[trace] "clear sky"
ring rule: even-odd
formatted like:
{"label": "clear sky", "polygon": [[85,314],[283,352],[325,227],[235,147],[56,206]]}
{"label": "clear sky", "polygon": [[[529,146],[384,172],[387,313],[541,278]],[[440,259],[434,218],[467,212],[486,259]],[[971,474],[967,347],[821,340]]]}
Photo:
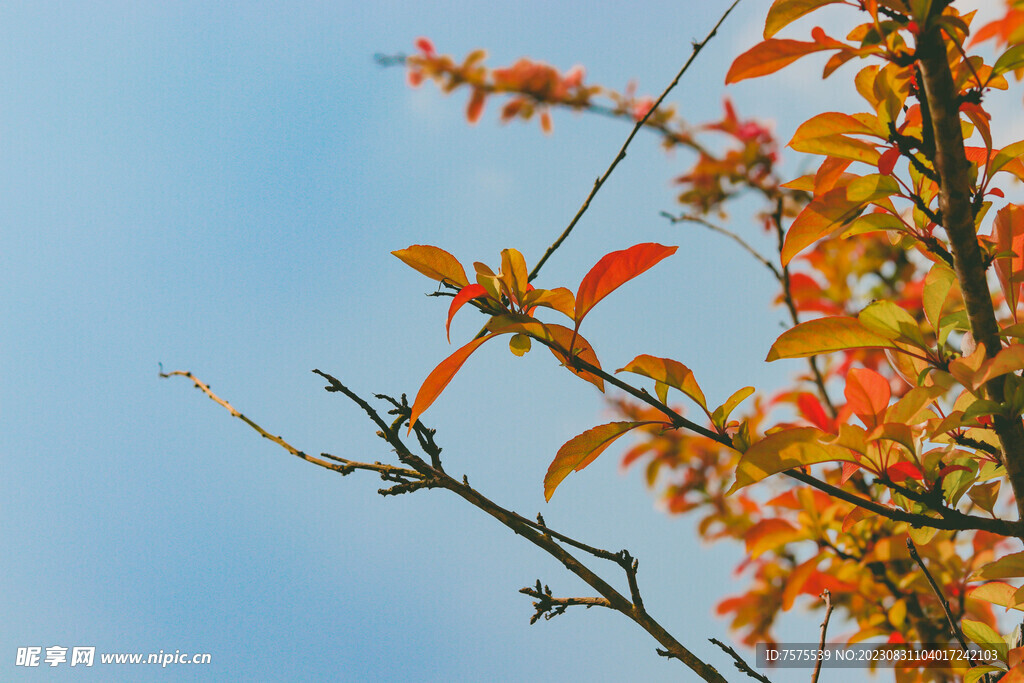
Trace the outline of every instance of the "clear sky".
{"label": "clear sky", "polygon": [[[409,51],[420,34],[459,58],[475,47],[488,47],[492,66],[529,55],[565,69],[583,63],[590,80],[620,89],[634,77],[641,92],[659,93],[728,4],[722,0],[646,3],[181,2],[9,3],[0,9],[0,490],[0,680],[679,680],[681,668],[654,655],[655,642],[618,614],[581,610],[529,627],[530,601],[516,591],[540,578],[559,595],[591,594],[551,559],[449,494],[432,490],[383,500],[373,475],[342,478],[292,458],[180,380],[158,380],[157,367],[191,370],[251,418],[305,450],[374,461],[390,455],[358,408],[325,391],[313,368],[331,372],[361,394],[414,392],[431,368],[451,351],[444,337],[445,300],[424,298],[431,284],[388,253],[418,242],[440,245],[465,261],[497,264],[501,248],[517,247],[531,265],[568,222],[629,131],[621,123],[560,113],[546,138],[535,124],[500,126],[493,106],[475,128],[464,123],[465,94],[445,98],[431,85],[411,91],[401,70],[376,67],[373,53]],[[637,471],[620,473],[615,448],[583,473],[571,475],[547,505],[540,482],[560,444],[608,417],[602,397],[539,351],[519,360],[495,343],[475,356],[425,417],[445,449],[446,465],[497,501],[601,547],[632,550],[650,611],[688,646],[726,673],[731,665],[706,639],[730,637],[712,606],[744,585],[732,572],[742,549],[698,544],[691,521],[656,512]],[[712,401],[748,384],[771,389],[797,366],[762,362],[784,316],[772,307],[773,281],[746,256],[714,235],[669,225],[657,213],[674,208],[671,180],[691,161],[663,154],[652,136],[640,136],[571,239],[547,265],[539,285],[573,287],[601,254],[647,240],[682,246],[678,254],[601,304],[584,330],[607,367],[619,367],[639,352],[674,357],[693,368]],[[820,84],[820,60],[730,90],[741,114],[773,119],[783,142],[801,121],[820,111],[860,106],[847,89],[850,68]],[[758,39],[768,0],[745,0],[672,96],[686,118],[698,122],[719,117],[728,62]],[[209,652],[210,666],[16,668],[17,647],[95,646],[98,652]],[[788,640],[815,640],[818,624],[797,607],[782,626]],[[481,323],[468,311],[453,325],[452,341],[469,339]],[[730,226],[756,241],[758,228],[739,211]],[[786,164],[795,176],[802,162],[791,153]]]}

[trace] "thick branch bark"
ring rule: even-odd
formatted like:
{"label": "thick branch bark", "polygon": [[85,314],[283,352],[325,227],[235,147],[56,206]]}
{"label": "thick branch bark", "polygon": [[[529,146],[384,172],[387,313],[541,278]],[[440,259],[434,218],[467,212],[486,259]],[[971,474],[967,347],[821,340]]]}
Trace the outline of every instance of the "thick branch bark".
{"label": "thick branch bark", "polygon": [[[938,27],[932,27],[919,38],[917,56],[922,77],[921,96],[926,103],[935,145],[934,165],[939,177],[939,205],[943,224],[950,242],[956,274],[960,284],[973,336],[984,347],[987,357],[992,358],[1002,349],[985,268],[977,238],[972,201],[971,183],[968,174],[970,167],[965,155],[958,105],[958,94],[953,82],[942,32]],[[1024,519],[1024,425],[1019,417],[995,416],[993,422],[1003,451],[1003,460],[1017,503],[1019,518]],[[989,398],[1000,402],[1004,400],[1004,377],[1000,376],[989,381],[985,386]]]}

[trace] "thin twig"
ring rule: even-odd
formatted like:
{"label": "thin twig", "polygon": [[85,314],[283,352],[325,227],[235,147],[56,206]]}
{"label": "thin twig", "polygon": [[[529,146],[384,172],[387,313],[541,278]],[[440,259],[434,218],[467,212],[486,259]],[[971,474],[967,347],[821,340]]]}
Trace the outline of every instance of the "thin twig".
{"label": "thin twig", "polygon": [[663,211],[659,214],[674,223],[685,222],[690,222],[698,224],[712,231],[727,237],[734,241],[761,264],[771,271],[776,279],[782,282],[782,275],[773,264],[736,233],[710,222],[702,217],[690,214],[683,214],[679,216],[674,216],[667,212]]}
{"label": "thin twig", "polygon": [[[831,599],[830,591],[826,589],[822,592],[820,597],[824,600],[826,608],[824,617],[821,626],[821,632],[818,650],[820,652],[824,649],[826,640],[826,634],[829,621],[832,612],[833,606]],[[811,680],[811,683],[817,683],[819,677],[822,661],[820,656],[817,660]]]}
{"label": "thin twig", "polygon": [[568,226],[547,250],[529,274],[528,281],[533,282],[548,259],[560,246],[569,235],[587,210],[591,202],[620,161],[625,158],[627,148],[639,130],[677,84],[701,50],[716,35],[717,31],[740,0],[735,0],[703,40],[693,44],[691,55],[672,81],[644,116],[637,122],[616,156],[602,176],[598,178],[584,202]]}
{"label": "thin twig", "polygon": [[733,658],[735,667],[740,671],[748,676],[764,683],[773,683],[765,676],[757,672],[731,647],[714,638],[710,638],[709,641],[717,646],[728,654]]}
{"label": "thin twig", "polygon": [[234,417],[239,419],[265,438],[277,444],[293,455],[320,467],[346,475],[355,470],[363,470],[377,472],[384,479],[403,484],[419,483],[424,479],[423,475],[414,470],[380,463],[367,463],[354,461],[322,453],[323,459],[310,455],[296,448],[279,436],[271,434],[236,409],[229,403],[212,392],[209,386],[187,371],[159,372],[159,377],[166,378],[174,376],[182,376],[192,381],[195,387],[204,392],[209,398],[223,407]]}
{"label": "thin twig", "polygon": [[938,585],[928,570],[919,554],[913,541],[908,537],[906,541],[906,545],[911,557],[920,568],[940,603],[944,611],[951,630],[954,636],[965,651],[969,649],[967,642],[951,611],[949,604]]}
{"label": "thin twig", "polygon": [[[634,600],[626,598],[592,570],[563,548],[554,538],[569,543],[571,539],[550,529],[540,521],[532,522],[492,502],[470,486],[466,477],[458,481],[411,452],[400,437],[401,425],[409,419],[409,409],[405,396],[401,402],[387,397],[398,417],[390,426],[373,407],[335,378],[318,370],[314,371],[329,382],[328,391],[343,393],[360,407],[380,429],[378,434],[393,446],[400,461],[411,469],[349,461],[332,455],[326,460],[307,455],[280,437],[272,435],[211,391],[209,386],[185,371],[166,373],[160,371],[160,377],[182,376],[188,378],[209,397],[262,436],[274,442],[293,455],[330,470],[346,474],[355,469],[365,469],[396,477],[396,486],[380,492],[385,495],[402,493],[420,488],[446,488],[547,552],[600,594],[604,602],[594,599],[569,599],[575,604],[588,604],[609,607],[630,618],[659,642],[672,657],[680,660],[703,679],[711,683],[726,683],[714,667],[699,659],[668,632],[644,609],[636,582],[636,563],[626,551],[613,555],[573,541],[573,545],[609,555],[611,559],[624,568]],[[562,604],[562,610],[570,605]]]}

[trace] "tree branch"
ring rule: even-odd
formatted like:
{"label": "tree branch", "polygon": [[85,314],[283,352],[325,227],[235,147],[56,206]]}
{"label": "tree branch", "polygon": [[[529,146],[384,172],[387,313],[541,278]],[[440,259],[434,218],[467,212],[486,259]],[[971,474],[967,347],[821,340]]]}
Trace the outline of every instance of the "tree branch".
{"label": "tree branch", "polygon": [[[825,603],[826,608],[824,617],[821,626],[821,632],[818,650],[820,651],[824,649],[826,638],[827,628],[833,608],[833,604],[831,598],[830,591],[826,589],[822,592],[821,596]],[[817,683],[820,673],[822,663],[822,659],[819,657],[816,662],[811,681],[811,683]]]}
{"label": "tree branch", "polygon": [[572,231],[589,207],[591,202],[620,161],[625,158],[627,148],[637,133],[676,85],[706,44],[716,35],[717,31],[740,0],[735,0],[701,42],[694,42],[690,56],[671,82],[640,121],[636,123],[618,153],[602,176],[598,178],[584,202],[568,226],[563,232],[547,250],[529,274],[528,281],[532,282],[538,275],[542,267],[553,253],[557,250]]}
{"label": "tree branch", "polygon": [[728,654],[733,658],[735,667],[740,671],[744,673],[748,676],[764,683],[773,683],[765,676],[755,671],[733,648],[714,638],[708,640],[717,646]]}
{"label": "tree branch", "polygon": [[[993,358],[1002,348],[976,229],[972,204],[972,188],[960,122],[957,91],[952,78],[941,27],[935,23],[918,38],[917,55],[922,79],[922,114],[927,109],[926,123],[930,121],[935,143],[935,167],[939,177],[939,205],[944,227],[949,238],[955,266],[973,336],[985,349],[987,358]],[[1010,417],[994,415],[993,424],[1004,455],[1003,460],[1016,501],[1019,519],[1024,519],[1024,426],[1019,416]],[[1005,375],[989,379],[985,387],[989,399],[1000,402],[1004,399]]]}
{"label": "tree branch", "polygon": [[908,537],[906,540],[906,545],[911,557],[921,570],[935,595],[938,599],[943,609],[952,633],[964,650],[968,650],[969,647],[964,636],[951,611],[949,604],[937,583],[928,570],[919,554],[913,541]]}
{"label": "tree branch", "polygon": [[[626,551],[610,553],[579,542],[549,528],[541,518],[535,523],[495,503],[470,486],[466,477],[461,482],[411,452],[400,437],[400,429],[412,414],[404,395],[401,402],[389,397],[382,397],[395,407],[389,413],[398,416],[390,426],[373,407],[331,375],[318,370],[313,371],[329,382],[325,390],[343,394],[362,408],[379,429],[378,434],[393,447],[399,460],[409,469],[377,464],[359,463],[334,456],[326,456],[329,460],[312,457],[295,448],[281,437],[272,435],[212,392],[207,385],[186,371],[160,372],[161,378],[179,375],[189,379],[209,397],[256,431],[296,456],[330,470],[345,474],[357,469],[371,470],[399,482],[391,489],[379,491],[385,496],[422,488],[444,488],[454,493],[546,552],[599,593],[601,598],[553,598],[548,590],[538,590],[539,595],[523,590],[546,604],[537,607],[532,623],[542,614],[560,613],[574,605],[601,606],[616,610],[636,623],[658,641],[672,657],[680,660],[708,683],[727,683],[714,667],[702,661],[665,630],[644,608],[636,579],[637,561]],[[632,599],[626,598],[591,569],[562,547],[559,541],[620,565],[626,575]],[[423,427],[423,436],[418,435],[419,443],[425,450],[438,449],[433,441],[433,431]]]}

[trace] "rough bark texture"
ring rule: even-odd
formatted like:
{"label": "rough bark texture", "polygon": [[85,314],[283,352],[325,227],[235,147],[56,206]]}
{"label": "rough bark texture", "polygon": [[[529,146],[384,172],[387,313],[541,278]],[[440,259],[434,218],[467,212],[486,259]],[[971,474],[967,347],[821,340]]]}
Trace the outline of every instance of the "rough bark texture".
{"label": "rough bark texture", "polygon": [[[939,28],[933,27],[921,35],[917,49],[917,56],[921,74],[921,96],[926,102],[934,140],[934,166],[940,181],[939,207],[954,259],[955,271],[961,287],[973,336],[983,346],[988,357],[994,357],[1002,347],[975,225],[968,163],[965,154],[959,114],[958,98],[947,59],[946,44]],[[1002,447],[1003,459],[1016,500],[1019,518],[1024,519],[1024,425],[1019,418],[994,417],[994,427]],[[990,399],[1004,401],[1004,377],[996,377],[984,386]]]}

